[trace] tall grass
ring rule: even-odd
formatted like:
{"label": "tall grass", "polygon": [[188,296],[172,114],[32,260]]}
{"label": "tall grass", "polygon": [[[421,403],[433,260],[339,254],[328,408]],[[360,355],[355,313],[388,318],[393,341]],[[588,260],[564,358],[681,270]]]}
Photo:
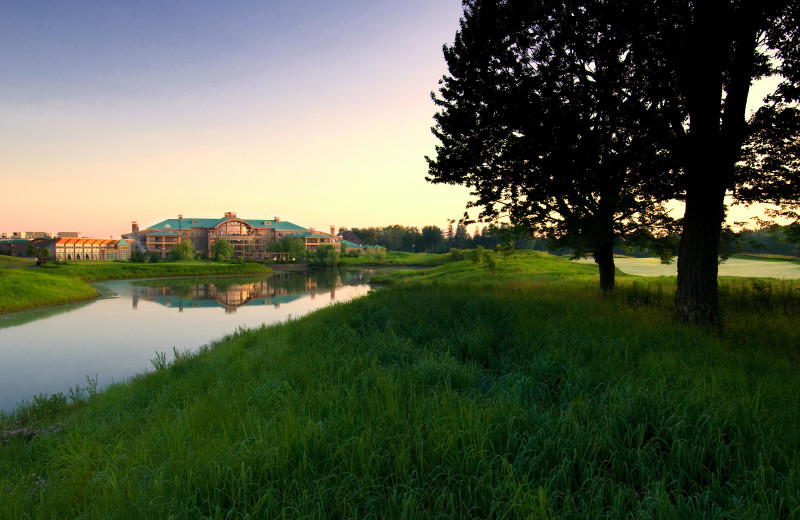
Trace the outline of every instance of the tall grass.
{"label": "tall grass", "polygon": [[[670,283],[621,277],[615,296],[605,298],[582,267],[534,255],[498,264],[494,275],[465,261],[424,274],[398,275],[406,282],[277,326],[240,331],[192,356],[184,353],[152,372],[22,426],[9,416],[3,429],[37,429],[36,436],[6,434],[0,452],[1,518],[168,518],[792,518],[800,515],[800,388],[796,363],[782,350],[753,341],[759,332],[798,316],[796,306],[786,305],[783,317],[772,312],[769,302],[754,310],[738,301],[754,295],[743,286],[722,294],[727,327],[722,333],[674,325],[669,317]],[[800,331],[786,330],[785,345],[800,346]],[[738,324],[749,315],[760,323],[755,331]]]}

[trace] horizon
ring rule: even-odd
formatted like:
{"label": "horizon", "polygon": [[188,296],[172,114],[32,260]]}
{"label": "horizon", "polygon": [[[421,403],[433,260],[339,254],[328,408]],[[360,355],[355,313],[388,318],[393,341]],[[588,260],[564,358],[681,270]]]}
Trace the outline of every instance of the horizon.
{"label": "horizon", "polygon": [[[246,216],[278,216],[306,227],[437,226],[445,230],[449,219],[460,219],[470,198],[467,187],[426,183],[426,155],[434,155],[437,140],[430,131],[437,108],[429,97],[447,71],[441,46],[453,43],[462,13],[461,0],[409,1],[399,5],[385,1],[350,0],[334,5],[318,0],[287,3],[249,1],[224,6],[208,1],[152,5],[100,4],[84,0],[66,5],[54,1],[3,5],[0,23],[0,104],[5,116],[0,124],[0,150],[4,199],[0,214],[0,232],[78,232],[86,238],[126,234],[134,220],[143,228],[179,214],[210,218],[230,210]],[[769,79],[751,89],[750,110],[775,86]],[[758,212],[733,207],[729,221],[743,220]]]}

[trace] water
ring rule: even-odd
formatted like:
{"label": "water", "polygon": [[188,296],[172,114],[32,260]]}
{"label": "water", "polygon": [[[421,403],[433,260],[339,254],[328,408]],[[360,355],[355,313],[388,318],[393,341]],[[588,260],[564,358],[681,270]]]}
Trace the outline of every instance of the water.
{"label": "water", "polygon": [[240,327],[256,327],[300,316],[324,306],[362,296],[370,290],[368,282],[375,270],[353,269],[291,273],[276,273],[267,277],[219,277],[204,279],[167,279],[105,282],[95,285],[105,297],[85,304],[66,305],[39,310],[0,315],[0,410],[10,413],[21,400],[40,394],[68,393],[76,385],[86,386],[86,377],[96,378],[100,388],[154,368],[151,362],[158,352],[166,353],[168,362],[173,356],[173,348],[194,350],[235,331]]}

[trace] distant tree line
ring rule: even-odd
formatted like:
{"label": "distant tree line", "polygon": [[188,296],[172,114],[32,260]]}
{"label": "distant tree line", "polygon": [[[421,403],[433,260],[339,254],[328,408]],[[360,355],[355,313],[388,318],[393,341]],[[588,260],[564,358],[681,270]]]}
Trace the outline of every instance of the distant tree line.
{"label": "distant tree line", "polygon": [[[400,251],[438,254],[448,252],[452,249],[494,249],[501,244],[507,244],[518,250],[546,251],[565,256],[575,255],[576,251],[544,236],[534,236],[524,228],[503,224],[499,226],[478,226],[471,235],[464,224],[454,223],[443,230],[437,226],[425,226],[421,229],[413,226],[394,225],[383,227],[378,226],[349,229],[366,243],[383,246],[389,251]],[[724,260],[732,254],[743,253],[800,256],[800,237],[797,237],[796,226],[773,226],[755,230],[745,229],[735,232],[729,228],[723,230],[720,245],[720,259]],[[658,244],[651,243],[645,248],[640,240],[622,241],[613,249],[615,254],[639,257],[660,257],[666,261],[672,261],[678,252],[679,235],[676,233],[662,238]]]}
{"label": "distant tree line", "polygon": [[383,227],[375,227],[353,228],[349,230],[358,236],[366,244],[372,244],[384,247],[389,251],[400,251],[438,254],[448,252],[452,249],[475,249],[479,247],[486,249],[494,249],[499,243],[510,243],[517,249],[529,249],[544,251],[548,249],[548,241],[543,238],[531,237],[529,232],[502,223],[499,227],[491,226],[478,226],[471,235],[465,225],[453,222],[445,229],[432,225],[421,227],[394,225]]}

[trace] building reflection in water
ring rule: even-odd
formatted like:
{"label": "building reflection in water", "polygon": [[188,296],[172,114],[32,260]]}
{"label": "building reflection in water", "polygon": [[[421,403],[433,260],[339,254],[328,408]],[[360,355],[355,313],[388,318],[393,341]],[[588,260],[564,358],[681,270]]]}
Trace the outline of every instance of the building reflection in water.
{"label": "building reflection in water", "polygon": [[305,295],[310,295],[312,299],[318,294],[329,293],[332,301],[336,301],[336,289],[344,284],[350,285],[364,283],[361,276],[343,276],[337,271],[298,274],[294,273],[276,273],[267,278],[250,282],[238,280],[234,282],[229,278],[208,279],[201,282],[191,282],[187,280],[158,280],[159,286],[137,286],[132,295],[132,307],[136,310],[140,299],[153,302],[171,308],[176,308],[182,313],[184,309],[199,308],[222,307],[226,313],[235,313],[237,308],[247,305],[271,305],[278,307],[283,303],[291,302]]}

